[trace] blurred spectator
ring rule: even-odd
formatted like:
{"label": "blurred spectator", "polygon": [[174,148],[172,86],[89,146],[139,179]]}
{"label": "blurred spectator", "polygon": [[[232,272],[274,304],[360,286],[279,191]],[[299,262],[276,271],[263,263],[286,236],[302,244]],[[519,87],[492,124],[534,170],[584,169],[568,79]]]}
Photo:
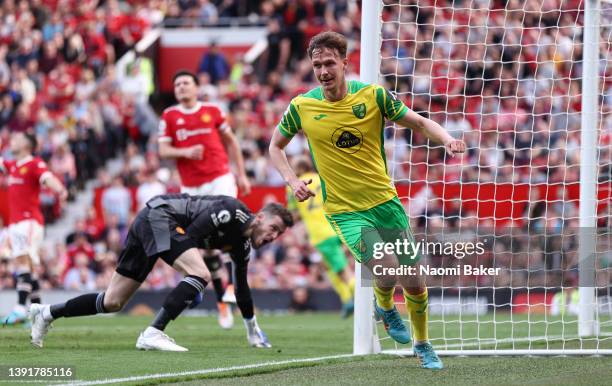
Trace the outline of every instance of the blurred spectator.
{"label": "blurred spectator", "polygon": [[64,185],[70,192],[74,193],[74,185],[77,176],[76,165],[74,155],[70,152],[67,144],[61,144],[53,154],[49,162],[49,166],[51,171],[60,178]]}
{"label": "blurred spectator", "polygon": [[217,85],[221,80],[225,80],[229,74],[229,64],[218,48],[216,42],[211,42],[208,51],[204,54],[198,67],[198,73],[206,73],[210,76],[210,81],[213,85]]}
{"label": "blurred spectator", "polygon": [[290,311],[296,312],[315,311],[316,309],[310,300],[310,296],[308,288],[305,282],[293,289],[292,294],[291,301],[289,307],[288,307]]}
{"label": "blurred spectator", "polygon": [[74,266],[67,271],[64,281],[64,289],[70,290],[89,291],[96,289],[95,273],[90,269],[88,268],[89,260],[88,256],[82,252],[78,252],[74,258]]}
{"label": "blurred spectator", "polygon": [[138,209],[141,209],[145,207],[147,201],[156,196],[166,193],[166,186],[160,182],[156,172],[146,168],[142,168],[139,177],[139,185],[136,194]]}
{"label": "blurred spectator", "polygon": [[131,208],[131,196],[129,191],[124,184],[121,176],[115,176],[113,179],[110,187],[105,190],[102,196],[102,206],[105,220],[108,224],[108,218],[113,215],[117,217],[118,222],[121,227],[128,225],[128,220]]}

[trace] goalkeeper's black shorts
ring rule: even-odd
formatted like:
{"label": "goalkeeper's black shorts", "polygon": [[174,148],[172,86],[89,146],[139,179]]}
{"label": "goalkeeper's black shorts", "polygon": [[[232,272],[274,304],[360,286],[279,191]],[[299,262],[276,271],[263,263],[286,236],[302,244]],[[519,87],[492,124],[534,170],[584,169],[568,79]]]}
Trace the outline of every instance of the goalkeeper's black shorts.
{"label": "goalkeeper's black shorts", "polygon": [[145,207],[136,217],[128,232],[124,248],[119,257],[116,272],[139,282],[143,282],[152,269],[159,257],[170,266],[185,251],[191,248],[197,248],[196,242],[186,234],[185,230],[173,219],[171,215],[161,210]]}

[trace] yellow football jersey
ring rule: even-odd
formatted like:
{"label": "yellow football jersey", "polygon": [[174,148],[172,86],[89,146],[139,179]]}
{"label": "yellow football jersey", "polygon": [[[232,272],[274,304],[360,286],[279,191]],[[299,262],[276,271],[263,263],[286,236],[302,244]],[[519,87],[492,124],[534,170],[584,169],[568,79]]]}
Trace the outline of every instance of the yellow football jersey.
{"label": "yellow football jersey", "polygon": [[384,148],[384,131],[385,119],[396,120],[404,116],[409,109],[381,86],[347,81],[348,94],[341,100],[336,102],[325,101],[321,87],[314,89],[293,99],[277,127],[285,137],[292,138],[300,129],[306,135],[316,168],[321,178],[322,194],[325,213],[330,214],[367,210],[391,199],[397,195],[395,188],[387,172]]}
{"label": "yellow football jersey", "polygon": [[306,173],[299,177],[303,180],[312,179],[312,183],[307,186],[316,193],[316,196],[302,202],[296,200],[290,187],[287,187],[287,194],[288,208],[292,210],[297,209],[309,235],[311,244],[316,245],[332,237],[336,237],[336,233],[326,219],[323,210],[323,201],[321,191],[321,184],[319,176],[315,173]]}

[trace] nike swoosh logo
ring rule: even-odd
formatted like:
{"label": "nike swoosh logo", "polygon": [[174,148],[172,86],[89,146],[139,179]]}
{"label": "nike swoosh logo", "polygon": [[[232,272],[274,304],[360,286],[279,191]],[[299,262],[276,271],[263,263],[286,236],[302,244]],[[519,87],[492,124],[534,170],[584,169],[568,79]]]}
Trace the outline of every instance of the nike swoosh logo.
{"label": "nike swoosh logo", "polygon": [[318,121],[319,120],[323,119],[324,118],[328,116],[325,114],[320,114],[314,117],[314,119]]}

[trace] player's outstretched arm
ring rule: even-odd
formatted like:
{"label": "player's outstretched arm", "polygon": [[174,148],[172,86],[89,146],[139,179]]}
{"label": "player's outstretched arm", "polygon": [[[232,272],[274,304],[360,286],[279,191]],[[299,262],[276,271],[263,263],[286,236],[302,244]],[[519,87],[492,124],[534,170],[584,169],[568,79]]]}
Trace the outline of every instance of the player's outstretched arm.
{"label": "player's outstretched arm", "polygon": [[42,183],[47,186],[52,190],[59,195],[61,201],[65,201],[68,197],[68,193],[62,182],[56,177],[53,174],[49,173],[44,176]]}
{"label": "player's outstretched arm", "polygon": [[301,202],[315,196],[315,193],[306,186],[312,182],[312,180],[303,181],[298,178],[288,161],[284,150],[290,141],[290,139],[283,136],[279,130],[275,130],[269,147],[270,159],[285,181],[291,188],[296,199]]}
{"label": "player's outstretched arm", "polygon": [[254,307],[250,289],[247,278],[247,264],[246,262],[242,264],[234,264],[235,289],[237,304],[242,314],[247,334],[247,340],[252,347],[263,348],[271,348],[272,346],[263,330],[259,326],[254,311]]}
{"label": "player's outstretched arm", "polygon": [[413,130],[421,133],[434,142],[444,145],[446,151],[450,156],[454,156],[456,154],[465,152],[465,144],[462,140],[458,140],[454,138],[442,127],[436,122],[421,116],[413,111],[409,109],[399,120],[395,121],[402,126],[410,128]]}

